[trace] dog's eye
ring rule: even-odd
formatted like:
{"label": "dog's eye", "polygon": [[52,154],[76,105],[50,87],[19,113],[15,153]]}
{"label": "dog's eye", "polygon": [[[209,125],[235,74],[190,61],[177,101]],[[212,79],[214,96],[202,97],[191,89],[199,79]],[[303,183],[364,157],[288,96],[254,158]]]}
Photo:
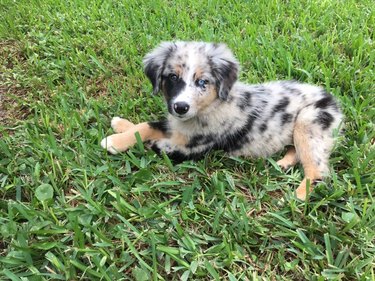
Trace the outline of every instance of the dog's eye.
{"label": "dog's eye", "polygon": [[196,80],[198,81],[196,82],[199,87],[204,88],[205,88],[208,82],[209,81],[202,79],[198,79],[200,80]]}
{"label": "dog's eye", "polygon": [[173,81],[177,81],[178,80],[178,76],[175,74],[170,74],[169,77],[170,80]]}

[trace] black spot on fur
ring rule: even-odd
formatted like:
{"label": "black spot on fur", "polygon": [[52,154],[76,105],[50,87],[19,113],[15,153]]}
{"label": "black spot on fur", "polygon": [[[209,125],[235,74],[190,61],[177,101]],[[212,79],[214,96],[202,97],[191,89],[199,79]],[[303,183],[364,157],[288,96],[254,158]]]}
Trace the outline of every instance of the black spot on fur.
{"label": "black spot on fur", "polygon": [[324,130],[329,128],[333,121],[334,121],[334,117],[329,113],[325,111],[320,111],[316,119],[315,118],[315,122],[320,124]]}
{"label": "black spot on fur", "polygon": [[289,98],[287,97],[283,97],[285,98],[281,99],[279,103],[275,106],[274,107],[272,111],[271,117],[273,117],[276,113],[280,112],[285,111],[285,110],[289,104],[290,102]]}
{"label": "black spot on fur", "polygon": [[240,100],[239,98],[239,103],[237,104],[242,111],[246,108],[250,106],[251,104],[251,93],[249,92],[244,92],[241,98]]}
{"label": "black spot on fur", "polygon": [[[168,157],[172,160],[175,165],[184,161],[191,160],[198,160],[204,157],[204,156],[208,151],[208,150],[203,151],[200,153],[192,153],[186,154],[179,150],[174,150],[174,151],[166,153]],[[154,143],[151,147],[152,150],[156,153],[160,155],[161,154],[161,150],[160,149],[157,145],[157,143]]]}
{"label": "black spot on fur", "polygon": [[266,128],[268,127],[266,123],[263,123],[259,128],[260,132],[263,132],[268,129]]}
{"label": "black spot on fur", "polygon": [[293,116],[292,114],[288,113],[284,113],[282,116],[281,120],[281,124],[282,126],[288,123],[292,122]]}
{"label": "black spot on fur", "polygon": [[289,93],[291,93],[295,95],[301,95],[302,93],[299,89],[292,85],[298,83],[297,81],[293,80],[290,81],[286,81],[283,83],[282,84],[284,89]]}
{"label": "black spot on fur", "polygon": [[172,106],[170,103],[170,101],[182,91],[186,86],[186,85],[185,81],[180,78],[179,77],[177,81],[173,81],[167,76],[163,76],[164,86],[163,90],[168,104],[168,109],[171,114],[172,112]]}
{"label": "black spot on fur", "polygon": [[191,160],[199,160],[201,157],[201,155],[193,154],[187,154],[183,153],[180,151],[174,150],[176,151],[170,152],[172,153],[167,153],[168,157],[176,164],[180,163],[184,161]]}
{"label": "black spot on fur", "polygon": [[217,136],[210,135],[212,134],[206,135],[198,134],[193,137],[186,146],[186,147],[191,148],[196,147],[200,145],[208,145],[209,143],[213,143],[216,137]]}
{"label": "black spot on fur", "polygon": [[258,86],[253,86],[252,88],[252,92],[260,94],[265,94],[267,91],[265,87],[261,85],[256,85]]}
{"label": "black spot on fur", "polygon": [[[185,154],[179,151],[174,151],[171,153],[167,153],[168,157],[172,160],[177,163],[180,163],[186,160],[190,160],[189,159],[188,155]],[[160,149],[155,142],[151,147],[152,150],[159,155],[163,154],[162,153]]]}
{"label": "black spot on fur", "polygon": [[290,93],[293,93],[295,95],[301,95],[302,93],[299,89],[293,88],[291,88],[288,90],[292,92]]}
{"label": "black spot on fur", "polygon": [[[159,92],[160,88],[161,81],[161,77],[162,73],[166,66],[166,63],[169,57],[170,57],[177,47],[175,44],[171,44],[170,46],[165,48],[161,54],[158,54],[158,58],[153,56],[146,60],[145,65],[145,73],[151,82],[153,87],[153,93],[155,94]],[[161,61],[159,57],[160,55],[163,59]]]}
{"label": "black spot on fur", "polygon": [[335,100],[334,99],[332,95],[328,94],[326,94],[323,98],[319,100],[315,103],[315,107],[317,108],[325,109],[328,107],[329,107],[333,108],[337,110],[338,108]]}
{"label": "black spot on fur", "polygon": [[156,153],[160,155],[161,153],[161,151],[159,147],[155,144],[155,143],[151,145],[151,149]]}
{"label": "black spot on fur", "polygon": [[223,150],[227,152],[230,152],[241,149],[244,145],[248,143],[248,135],[251,131],[253,127],[255,120],[259,119],[259,113],[256,111],[254,111],[249,114],[247,119],[245,125],[239,129],[233,132],[227,134],[218,139],[213,147],[213,149]]}
{"label": "black spot on fur", "polygon": [[215,78],[215,84],[220,99],[226,100],[233,85],[237,79],[238,70],[238,66],[235,62],[224,59],[219,60],[215,60],[215,62],[211,59],[207,62],[209,63],[212,73]]}
{"label": "black spot on fur", "polygon": [[151,128],[159,130],[165,134],[169,132],[170,129],[168,120],[159,120],[161,121],[156,121],[148,122],[148,124]]}

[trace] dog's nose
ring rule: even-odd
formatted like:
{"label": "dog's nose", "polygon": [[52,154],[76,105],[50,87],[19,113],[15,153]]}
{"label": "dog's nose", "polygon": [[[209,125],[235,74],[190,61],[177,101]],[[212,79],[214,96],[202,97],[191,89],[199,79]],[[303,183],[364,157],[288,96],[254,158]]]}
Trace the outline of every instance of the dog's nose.
{"label": "dog's nose", "polygon": [[190,107],[186,102],[176,102],[173,106],[174,110],[176,113],[181,115],[187,113]]}

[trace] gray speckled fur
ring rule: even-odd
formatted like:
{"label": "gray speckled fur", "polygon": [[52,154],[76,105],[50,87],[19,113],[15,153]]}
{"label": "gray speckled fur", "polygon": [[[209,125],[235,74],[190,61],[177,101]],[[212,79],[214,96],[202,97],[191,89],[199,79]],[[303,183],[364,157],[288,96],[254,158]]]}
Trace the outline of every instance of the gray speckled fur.
{"label": "gray speckled fur", "polygon": [[[286,146],[294,144],[294,129],[297,122],[305,124],[308,129],[306,133],[311,141],[309,145],[313,156],[322,173],[326,173],[328,169],[328,158],[334,142],[333,133],[339,126],[342,120],[342,115],[333,97],[320,87],[293,81],[277,81],[254,85],[245,84],[237,81],[239,65],[231,52],[225,45],[199,42],[180,42],[170,43],[166,42],[147,55],[144,60],[146,72],[152,83],[156,92],[160,90],[164,93],[170,112],[168,119],[169,136],[177,132],[186,137],[187,141],[186,145],[176,144],[169,138],[153,141],[152,146],[158,150],[162,150],[171,155],[175,154],[182,155],[186,158],[198,158],[213,149],[221,149],[232,155],[238,156],[267,157],[281,150]],[[210,84],[215,86],[217,97],[203,108],[199,108],[199,103],[205,100],[205,89],[196,86],[197,72]],[[181,101],[186,103],[191,107],[185,115],[180,115],[173,111],[173,104]],[[173,91],[173,83],[168,81],[168,76],[175,73],[177,68],[180,84],[178,91]]]}

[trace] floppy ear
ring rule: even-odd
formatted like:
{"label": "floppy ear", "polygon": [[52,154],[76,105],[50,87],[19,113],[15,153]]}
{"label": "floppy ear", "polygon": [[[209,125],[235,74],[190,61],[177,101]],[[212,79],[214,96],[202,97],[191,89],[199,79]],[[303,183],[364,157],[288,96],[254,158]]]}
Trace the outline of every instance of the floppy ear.
{"label": "floppy ear", "polygon": [[209,53],[209,58],[213,75],[216,80],[216,85],[219,97],[221,99],[225,101],[226,100],[231,89],[238,77],[239,68],[239,64],[230,50],[223,44],[212,44]]}
{"label": "floppy ear", "polygon": [[158,93],[160,89],[161,79],[161,75],[163,70],[165,66],[166,61],[171,54],[177,47],[175,43],[169,42],[162,42],[159,46],[149,53],[144,57],[143,61],[145,68],[145,74],[150,80],[152,84],[153,88],[153,93],[156,94]]}

